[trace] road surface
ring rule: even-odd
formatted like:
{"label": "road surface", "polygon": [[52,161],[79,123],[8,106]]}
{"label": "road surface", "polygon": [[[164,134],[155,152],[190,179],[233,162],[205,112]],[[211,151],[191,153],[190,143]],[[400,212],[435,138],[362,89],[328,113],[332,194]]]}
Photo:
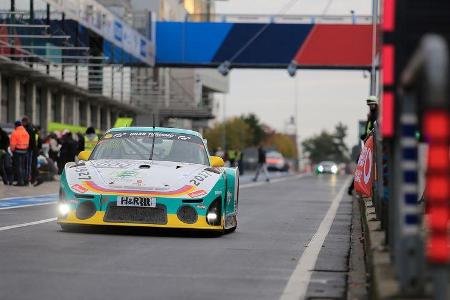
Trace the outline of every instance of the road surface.
{"label": "road surface", "polygon": [[239,229],[234,233],[219,237],[211,235],[188,232],[112,229],[70,233],[62,232],[54,220],[56,212],[55,204],[50,203],[27,207],[0,209],[0,299],[266,299],[333,298],[345,298],[351,219],[351,198],[344,193],[348,177],[307,175],[276,179],[270,183],[249,183],[242,185],[240,193]]}

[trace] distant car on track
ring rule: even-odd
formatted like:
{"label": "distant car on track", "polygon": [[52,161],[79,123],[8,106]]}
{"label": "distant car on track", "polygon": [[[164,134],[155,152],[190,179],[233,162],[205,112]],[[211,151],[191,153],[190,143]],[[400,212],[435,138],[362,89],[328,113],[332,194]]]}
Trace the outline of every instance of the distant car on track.
{"label": "distant car on track", "polygon": [[266,161],[267,167],[269,171],[281,171],[285,172],[289,170],[289,165],[281,153],[277,151],[268,151],[266,154]]}
{"label": "distant car on track", "polygon": [[239,174],[237,168],[225,168],[222,158],[209,156],[205,142],[199,133],[182,129],[151,127],[112,128],[102,138],[92,152],[84,151],[79,154],[79,163],[67,163],[61,178],[58,207],[59,211],[58,222],[64,231],[80,225],[100,225],[156,227],[210,230],[221,232],[232,231],[237,228],[237,219],[239,188]]}
{"label": "distant car on track", "polygon": [[316,165],[316,173],[319,174],[337,174],[339,170],[337,164],[331,161],[323,161]]}

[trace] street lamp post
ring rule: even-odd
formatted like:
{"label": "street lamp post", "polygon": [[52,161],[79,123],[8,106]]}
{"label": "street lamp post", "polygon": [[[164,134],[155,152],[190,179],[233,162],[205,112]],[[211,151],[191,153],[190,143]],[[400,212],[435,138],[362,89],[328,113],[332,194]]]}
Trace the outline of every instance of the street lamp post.
{"label": "street lamp post", "polygon": [[377,93],[376,83],[377,83],[376,65],[377,61],[377,36],[378,14],[378,8],[379,4],[378,0],[372,0],[372,60],[370,78],[371,79],[370,86],[370,95],[376,95]]}

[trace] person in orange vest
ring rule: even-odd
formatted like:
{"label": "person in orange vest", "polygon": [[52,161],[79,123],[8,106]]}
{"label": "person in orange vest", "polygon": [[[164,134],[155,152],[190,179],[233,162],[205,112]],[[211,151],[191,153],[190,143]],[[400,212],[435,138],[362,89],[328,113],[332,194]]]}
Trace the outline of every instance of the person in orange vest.
{"label": "person in orange vest", "polygon": [[26,178],[27,158],[27,154],[29,145],[30,137],[27,131],[22,125],[22,121],[15,121],[15,129],[12,133],[10,140],[10,149],[13,154],[13,162],[15,173],[17,180],[16,186],[24,186]]}

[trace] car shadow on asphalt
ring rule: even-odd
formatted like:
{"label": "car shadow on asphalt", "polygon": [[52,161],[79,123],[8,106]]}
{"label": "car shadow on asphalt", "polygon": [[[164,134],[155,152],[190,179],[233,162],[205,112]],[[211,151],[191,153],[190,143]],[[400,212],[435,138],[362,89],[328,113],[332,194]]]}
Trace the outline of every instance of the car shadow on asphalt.
{"label": "car shadow on asphalt", "polygon": [[128,227],[106,226],[99,226],[77,225],[78,226],[68,227],[59,231],[62,233],[73,234],[77,233],[90,234],[117,235],[127,236],[160,237],[194,238],[217,238],[223,236],[223,232],[201,230],[181,229],[156,228],[136,227]]}

